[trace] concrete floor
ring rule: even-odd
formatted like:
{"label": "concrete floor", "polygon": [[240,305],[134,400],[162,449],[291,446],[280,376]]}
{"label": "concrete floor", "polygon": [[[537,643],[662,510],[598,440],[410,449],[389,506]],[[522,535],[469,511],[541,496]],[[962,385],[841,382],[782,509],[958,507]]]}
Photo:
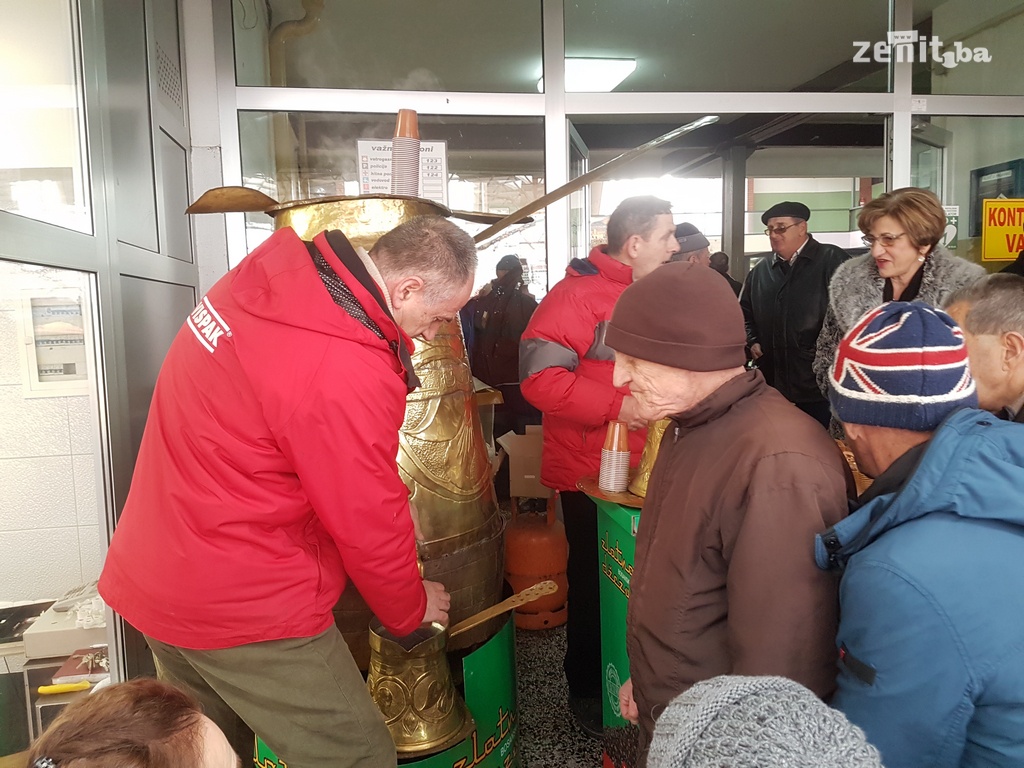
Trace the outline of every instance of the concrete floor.
{"label": "concrete floor", "polygon": [[562,667],[566,646],[564,627],[538,631],[516,630],[519,721],[520,725],[519,742],[522,768],[598,768],[602,763],[602,746],[600,741],[586,734],[576,725],[568,707],[568,691]]}

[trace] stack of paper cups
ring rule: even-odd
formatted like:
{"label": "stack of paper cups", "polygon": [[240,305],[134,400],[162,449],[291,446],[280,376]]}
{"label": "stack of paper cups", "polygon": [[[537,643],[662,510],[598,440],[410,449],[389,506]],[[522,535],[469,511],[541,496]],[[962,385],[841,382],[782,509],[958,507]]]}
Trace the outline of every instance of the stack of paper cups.
{"label": "stack of paper cups", "polygon": [[414,110],[401,109],[398,114],[392,146],[392,160],[391,193],[415,197],[419,196],[420,164],[420,143],[417,114]]}
{"label": "stack of paper cups", "polygon": [[628,431],[626,423],[622,421],[611,421],[608,425],[604,446],[602,450],[598,483],[600,489],[609,492],[623,492],[627,490],[630,455],[628,444]]}

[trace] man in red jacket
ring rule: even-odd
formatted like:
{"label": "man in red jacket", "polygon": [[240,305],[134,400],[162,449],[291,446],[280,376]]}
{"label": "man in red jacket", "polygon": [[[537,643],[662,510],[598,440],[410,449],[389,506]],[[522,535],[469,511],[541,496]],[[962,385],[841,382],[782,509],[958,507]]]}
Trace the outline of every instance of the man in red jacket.
{"label": "man in red jacket", "polygon": [[419,217],[385,234],[369,253],[353,247],[340,231],[327,231],[304,243],[291,229],[279,230],[217,283],[191,313],[170,348],[157,381],[130,491],[107,556],[98,588],[108,604],[147,637],[161,676],[195,694],[241,755],[253,754],[253,730],[292,768],[335,766],[390,768],[397,764],[393,742],[333,619],[332,608],[351,579],[384,626],[396,635],[406,635],[426,621],[446,622],[450,598],[442,585],[420,579],[407,489],[397,472],[398,437],[408,392],[419,384],[410,361],[413,335],[430,339],[441,324],[455,317],[470,295],[477,255],[471,237],[442,217]]}
{"label": "man in red jacket", "polygon": [[625,387],[616,388],[612,382],[614,354],[603,342],[604,330],[618,296],[632,282],[652,272],[679,250],[669,203],[649,195],[625,199],[610,216],[607,227],[608,244],[595,247],[586,260],[574,259],[567,268],[566,277],[553,287],[535,311],[523,335],[520,350],[520,376],[523,397],[543,413],[542,483],[560,492],[569,549],[568,569],[569,599],[566,654],[564,664],[572,710],[583,729],[595,736],[601,731],[601,681],[598,544],[596,507],[589,497],[577,490],[577,482],[587,475],[597,475],[608,421],[619,419],[628,423],[633,466],[638,462],[646,437],[647,422],[638,415],[636,402]]}

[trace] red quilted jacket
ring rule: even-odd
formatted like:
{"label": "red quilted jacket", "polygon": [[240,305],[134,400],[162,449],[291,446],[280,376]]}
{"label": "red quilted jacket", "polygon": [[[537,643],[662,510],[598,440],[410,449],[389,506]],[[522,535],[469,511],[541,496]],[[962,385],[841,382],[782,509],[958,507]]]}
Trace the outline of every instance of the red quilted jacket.
{"label": "red quilted jacket", "polygon": [[[618,297],[632,281],[632,268],[610,257],[600,246],[594,248],[586,260],[574,259],[567,269],[565,278],[555,285],[539,305],[523,334],[520,351],[521,390],[526,399],[543,413],[542,484],[557,490],[576,490],[580,477],[598,474],[607,423],[618,416],[623,398],[629,390],[612,386],[614,352],[604,344],[604,329]],[[632,467],[638,463],[646,437],[646,429],[629,432]]]}
{"label": "red quilted jacket", "polygon": [[192,649],[213,649],[321,633],[333,622],[332,609],[350,578],[384,625],[397,634],[406,634],[421,623],[427,600],[417,571],[407,489],[397,474],[398,435],[408,393],[405,370],[395,351],[412,343],[319,234],[314,243],[385,338],[380,338],[332,300],[305,245],[291,229],[281,229],[221,279],[200,302],[172,343],[157,381],[130,492],[108,552],[99,587],[106,602],[139,630],[169,644]]}

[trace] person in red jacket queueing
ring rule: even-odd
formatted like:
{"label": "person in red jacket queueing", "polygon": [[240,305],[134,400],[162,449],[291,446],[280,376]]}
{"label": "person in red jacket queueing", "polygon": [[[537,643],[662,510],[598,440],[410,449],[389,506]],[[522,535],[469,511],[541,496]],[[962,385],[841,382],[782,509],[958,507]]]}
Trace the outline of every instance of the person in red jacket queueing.
{"label": "person in red jacket queueing", "polygon": [[193,694],[241,755],[252,755],[254,730],[290,768],[395,767],[395,746],[333,618],[332,609],[350,579],[388,631],[405,636],[426,621],[446,622],[450,599],[443,586],[419,577],[408,493],[397,471],[398,437],[408,393],[419,384],[411,366],[412,337],[432,338],[441,324],[454,318],[470,295],[477,258],[472,238],[442,217],[419,217],[383,235],[369,253],[353,247],[340,231],[327,231],[304,243],[292,229],[280,229],[218,282],[190,314],[170,347],[157,381],[130,491],[105,562],[98,589],[107,603],[146,636],[162,677]]}
{"label": "person in red jacket queueing", "polygon": [[636,402],[625,387],[617,388],[612,383],[614,354],[603,342],[604,330],[618,296],[632,282],[655,270],[679,250],[670,204],[651,195],[626,198],[609,217],[607,228],[608,245],[595,246],[586,260],[574,259],[566,269],[566,277],[555,285],[539,305],[522,336],[520,351],[520,376],[523,397],[543,413],[542,483],[560,492],[569,549],[568,569],[569,603],[565,668],[571,710],[584,730],[593,735],[601,734],[601,681],[598,544],[596,507],[587,495],[576,490],[579,478],[599,473],[601,451],[608,422],[617,419],[628,422],[633,466],[638,462],[646,437],[647,422],[638,416]]}

